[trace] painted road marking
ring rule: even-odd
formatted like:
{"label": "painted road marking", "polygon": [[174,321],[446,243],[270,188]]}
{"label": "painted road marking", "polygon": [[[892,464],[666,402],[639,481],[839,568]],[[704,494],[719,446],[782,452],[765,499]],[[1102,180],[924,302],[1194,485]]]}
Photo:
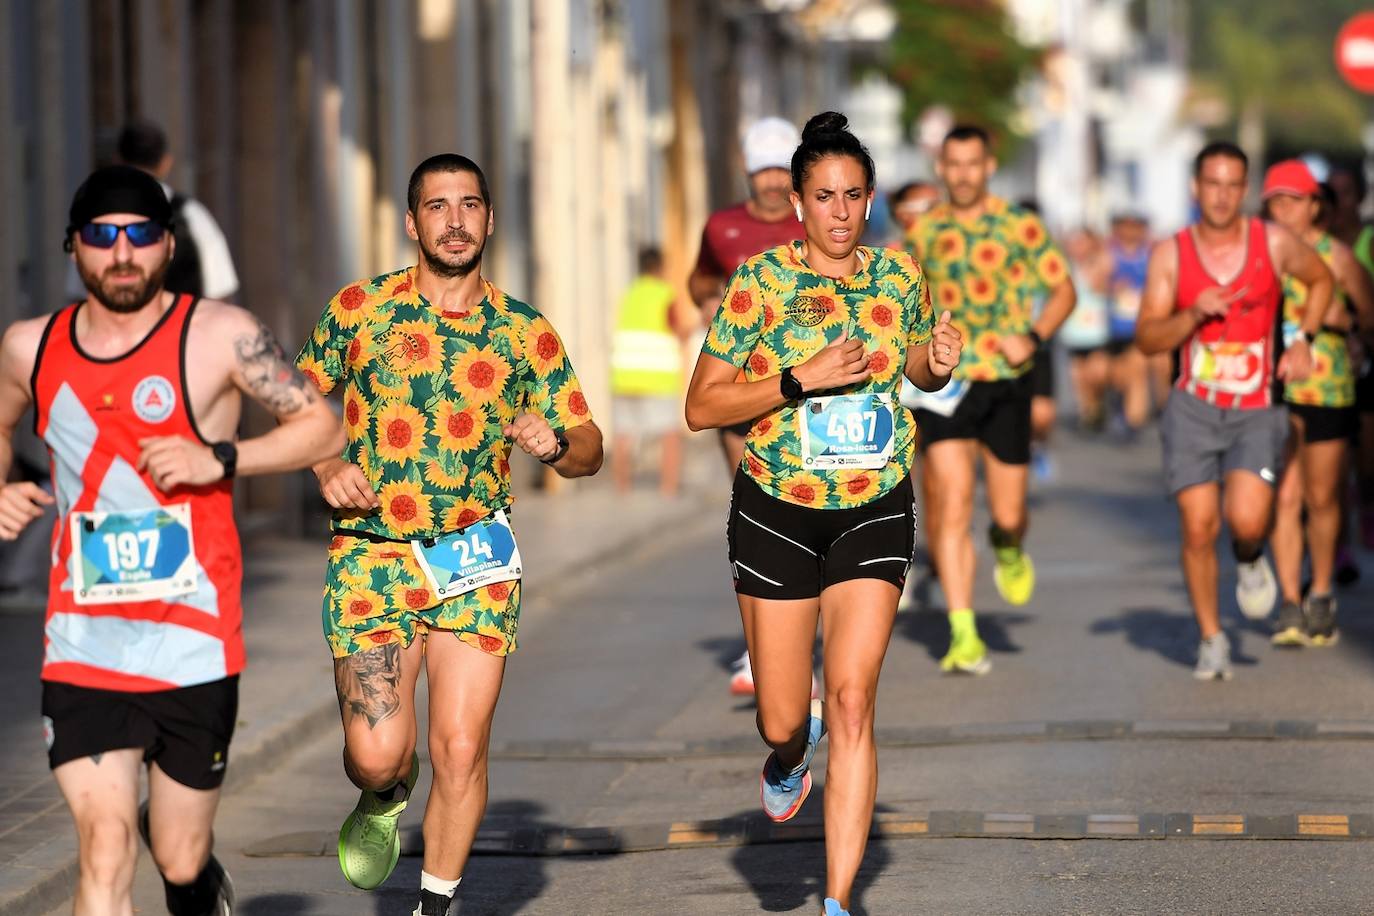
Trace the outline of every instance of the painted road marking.
{"label": "painted road marking", "polygon": [[[1374,814],[1304,814],[1170,813],[1039,814],[1002,812],[934,811],[924,814],[884,813],[875,818],[870,835],[885,838],[1086,839],[1110,840],[1225,839],[1334,841],[1374,838]],[[573,827],[539,826],[479,830],[472,853],[480,855],[552,856],[646,852],[679,848],[728,847],[824,840],[824,827],[819,817],[802,817],[778,825],[761,816],[606,827]],[[248,846],[243,853],[257,857],[298,856],[333,856],[338,838],[331,833],[309,831],[270,838]],[[413,856],[422,853],[422,835],[417,827],[402,833],[402,855]]]}

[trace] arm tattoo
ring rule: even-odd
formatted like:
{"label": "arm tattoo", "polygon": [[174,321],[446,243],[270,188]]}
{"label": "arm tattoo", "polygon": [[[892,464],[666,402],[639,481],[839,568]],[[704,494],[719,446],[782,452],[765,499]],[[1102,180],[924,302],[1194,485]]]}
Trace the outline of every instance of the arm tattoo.
{"label": "arm tattoo", "polygon": [[336,689],[346,727],[352,716],[366,716],[370,729],[399,711],[401,704],[399,685],[401,670],[401,646],[392,644],[361,651],[334,661]]}
{"label": "arm tattoo", "polygon": [[276,415],[280,416],[292,414],[319,398],[318,391],[294,366],[286,356],[270,329],[259,322],[256,335],[241,335],[235,339],[234,345],[238,366],[245,380],[248,392]]}

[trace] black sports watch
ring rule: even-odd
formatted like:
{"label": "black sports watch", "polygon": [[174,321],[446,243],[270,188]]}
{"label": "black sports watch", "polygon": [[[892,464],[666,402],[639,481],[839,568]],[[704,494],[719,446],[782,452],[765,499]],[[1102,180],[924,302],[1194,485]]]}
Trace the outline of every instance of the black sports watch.
{"label": "black sports watch", "polygon": [[790,401],[801,399],[805,393],[803,386],[794,376],[791,367],[782,368],[780,376],[780,392],[784,398]]}
{"label": "black sports watch", "polygon": [[235,477],[238,453],[236,445],[231,441],[222,441],[211,444],[212,455],[222,464],[224,471],[224,479],[230,479]]}
{"label": "black sports watch", "polygon": [[542,463],[549,465],[553,465],[565,456],[570,447],[569,441],[562,430],[553,430],[558,447],[556,452],[548,458],[544,459],[540,459]]}
{"label": "black sports watch", "polygon": [[1300,335],[1310,347],[1314,344],[1317,337],[1317,334],[1302,329],[1300,331]]}

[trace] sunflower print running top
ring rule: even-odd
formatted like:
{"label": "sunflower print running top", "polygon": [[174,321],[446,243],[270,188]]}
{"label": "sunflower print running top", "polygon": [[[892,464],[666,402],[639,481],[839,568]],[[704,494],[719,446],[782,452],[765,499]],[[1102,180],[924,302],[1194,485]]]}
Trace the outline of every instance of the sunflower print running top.
{"label": "sunflower print running top", "polygon": [[[1349,407],[1355,403],[1355,376],[1344,332],[1323,328],[1317,335],[1312,345],[1312,372],[1304,381],[1286,383],[1283,400],[1293,404],[1336,408]],[[1282,276],[1284,343],[1290,342],[1302,321],[1302,308],[1306,300],[1307,288],[1302,282],[1289,276]],[[1332,236],[1324,232],[1312,246],[1329,267],[1333,256]],[[1333,291],[1332,303],[1347,308],[1343,292],[1338,288]]]}
{"label": "sunflower print running top", "polygon": [[905,252],[866,247],[858,248],[864,266],[858,273],[836,281],[812,270],[801,256],[802,241],[767,250],[745,262],[734,274],[703,345],[703,352],[742,369],[747,382],[778,376],[783,368],[802,364],[849,328],[870,355],[871,378],[861,384],[823,394],[883,392],[891,393],[894,412],[894,444],[891,458],[883,469],[805,470],[802,465],[797,402],[789,402],[755,421],[747,437],[742,468],[765,492],[779,499],[807,507],[829,509],[866,505],[888,492],[909,473],[914,456],[916,429],[912,415],[897,402],[908,348],[930,340],[934,324],[922,270]]}
{"label": "sunflower print running top", "polygon": [[1000,353],[1001,337],[1027,334],[1032,326],[1037,297],[1068,279],[1067,263],[1035,213],[990,195],[983,216],[967,223],[956,218],[948,202],[939,203],[919,219],[908,236],[907,247],[927,273],[935,310],[952,312],[952,324],[963,334],[964,348],[954,377],[974,381],[991,381],[1018,377],[1031,369],[1031,361],[1013,368]]}
{"label": "sunflower print running top", "polygon": [[484,281],[485,299],[467,313],[440,312],[415,289],[413,267],[347,286],[333,297],[295,363],[326,395],[342,381],[347,442],[342,458],[358,465],[379,497],[380,508],[373,511],[335,510],[335,529],[364,532],[392,539],[409,539],[460,529],[511,503],[508,456],[512,446],[501,429],[525,411],[540,414],[556,429],[570,429],[592,420],[589,408],[558,333],[538,311]]}

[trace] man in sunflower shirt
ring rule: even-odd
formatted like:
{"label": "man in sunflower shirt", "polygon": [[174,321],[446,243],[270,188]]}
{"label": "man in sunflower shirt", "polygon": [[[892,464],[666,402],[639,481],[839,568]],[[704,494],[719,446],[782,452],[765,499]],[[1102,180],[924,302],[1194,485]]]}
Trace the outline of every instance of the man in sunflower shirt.
{"label": "man in sunflower shirt", "polygon": [[[1032,389],[1027,375],[1038,347],[1054,333],[1075,307],[1075,292],[1064,261],[1036,214],[989,194],[988,182],[996,168],[988,134],[979,127],[957,126],[944,139],[936,167],[949,198],[918,219],[908,238],[908,246],[927,274],[937,311],[949,310],[966,344],[952,383],[942,392],[924,395],[915,412],[925,459],[923,485],[931,555],[949,608],[951,648],[941,662],[942,671],[984,674],[990,669],[985,646],[977,633],[972,608],[975,556],[971,533],[977,457],[982,456],[992,525],[989,534],[997,561],[993,578],[1003,599],[1018,606],[1031,600],[1035,571],[1021,544],[1027,528],[1026,498],[1030,455]],[[1039,318],[1032,318],[1036,293],[1047,294]]]}
{"label": "man in sunflower shirt", "polygon": [[422,665],[430,683],[429,748],[435,776],[424,820],[425,851],[418,916],[447,913],[487,801],[487,740],[508,654],[515,650],[520,601],[520,559],[507,514],[511,501],[508,457],[512,443],[567,477],[594,475],[602,461],[602,440],[557,332],[535,309],[508,296],[480,275],[481,254],[495,221],[481,168],[465,157],[444,153],[421,162],[410,178],[405,231],[418,245],[417,265],[347,286],[333,297],[296,364],[326,394],[342,383],[347,444],[344,454],[314,467],[324,496],[335,509],[324,596],[323,624],[332,655],[345,735],[344,770],[363,793],[339,833],[339,860],[346,879],[360,888],[376,888],[390,875],[399,854],[397,822],[417,778],[415,687]]}

